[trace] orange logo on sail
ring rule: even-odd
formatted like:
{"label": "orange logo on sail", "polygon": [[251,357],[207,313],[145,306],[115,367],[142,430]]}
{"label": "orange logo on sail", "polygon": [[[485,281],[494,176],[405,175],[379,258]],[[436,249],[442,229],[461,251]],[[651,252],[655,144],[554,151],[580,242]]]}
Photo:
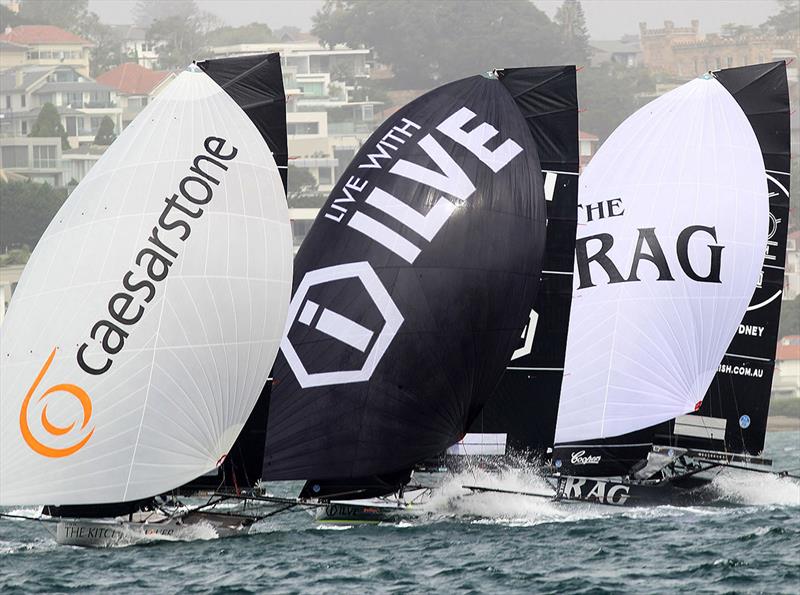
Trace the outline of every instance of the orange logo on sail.
{"label": "orange logo on sail", "polygon": [[[94,432],[94,428],[79,441],[71,446],[61,447],[48,446],[36,438],[31,431],[28,420],[28,408],[33,395],[52,362],[56,352],[55,347],[46,362],[40,371],[22,403],[20,414],[20,430],[25,441],[32,450],[41,455],[52,458],[57,458],[69,456],[81,449],[88,441]],[[73,384],[58,384],[49,388],[37,400],[41,401],[50,395],[57,393],[67,393],[78,400],[82,409],[82,422],[79,430],[84,430],[90,421],[92,413],[92,405],[88,394],[81,388]],[[75,428],[76,422],[73,422],[67,426],[56,425],[49,420],[47,414],[47,403],[42,408],[40,419],[42,429],[48,434],[56,438],[68,434]]]}

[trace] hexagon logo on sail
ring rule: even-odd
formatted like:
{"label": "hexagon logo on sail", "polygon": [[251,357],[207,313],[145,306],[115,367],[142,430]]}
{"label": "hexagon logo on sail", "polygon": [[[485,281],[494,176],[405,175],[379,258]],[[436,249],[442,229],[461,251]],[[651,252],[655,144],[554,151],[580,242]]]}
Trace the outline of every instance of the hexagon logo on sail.
{"label": "hexagon logo on sail", "polygon": [[[306,388],[360,382],[369,380],[403,322],[403,317],[369,263],[362,261],[323,268],[306,273],[290,303],[287,324],[281,344],[281,348],[301,387]],[[293,324],[299,323],[310,326],[354,349],[364,352],[372,341],[372,345],[366,357],[361,369],[309,373],[288,336]],[[359,281],[384,319],[384,324],[373,343],[373,331],[346,317],[305,298],[311,288],[318,285],[353,278]]]}

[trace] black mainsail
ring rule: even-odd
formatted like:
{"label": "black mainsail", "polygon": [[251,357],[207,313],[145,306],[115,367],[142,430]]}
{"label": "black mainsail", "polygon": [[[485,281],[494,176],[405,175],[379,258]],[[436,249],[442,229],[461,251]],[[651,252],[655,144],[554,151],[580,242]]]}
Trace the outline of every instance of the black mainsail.
{"label": "black mainsail", "polygon": [[552,445],[563,371],[572,294],[573,260],[577,219],[579,156],[578,133],[578,106],[575,66],[560,66],[544,68],[507,69],[499,73],[501,82],[510,92],[522,113],[537,144],[544,178],[547,215],[546,246],[538,295],[496,393],[486,404],[469,431],[476,446],[462,443],[460,451],[464,454],[481,454],[481,436],[495,435],[511,449],[541,452]]}
{"label": "black mainsail", "polygon": [[417,462],[442,451],[460,438],[498,384],[535,298],[541,272],[545,235],[545,200],[537,144],[511,91],[495,77],[473,76],[435,89],[393,114],[368,140],[336,185],[295,258],[294,294],[286,333],[275,369],[267,432],[264,479],[348,480],[380,475],[400,477]]}

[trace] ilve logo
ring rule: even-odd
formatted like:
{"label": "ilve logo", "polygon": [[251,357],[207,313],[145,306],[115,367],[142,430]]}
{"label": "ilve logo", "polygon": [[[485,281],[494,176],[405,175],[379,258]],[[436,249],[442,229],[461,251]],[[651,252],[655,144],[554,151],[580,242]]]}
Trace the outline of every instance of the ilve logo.
{"label": "ilve logo", "polygon": [[[29,390],[22,404],[20,412],[20,430],[25,441],[33,451],[43,456],[51,458],[58,458],[70,456],[81,449],[89,441],[94,431],[94,427],[80,440],[69,446],[50,446],[38,440],[31,430],[28,418],[30,402],[40,383],[53,361],[57,348],[54,348]],[[48,389],[38,398],[39,403],[50,395],[57,393],[68,393],[78,400],[82,411],[82,420],[79,432],[83,433],[89,423],[92,413],[92,402],[85,390],[73,384],[63,383],[52,386]],[[66,426],[57,425],[48,420],[47,409],[47,403],[42,408],[39,421],[42,430],[56,439],[72,432],[76,425],[75,421]]]}

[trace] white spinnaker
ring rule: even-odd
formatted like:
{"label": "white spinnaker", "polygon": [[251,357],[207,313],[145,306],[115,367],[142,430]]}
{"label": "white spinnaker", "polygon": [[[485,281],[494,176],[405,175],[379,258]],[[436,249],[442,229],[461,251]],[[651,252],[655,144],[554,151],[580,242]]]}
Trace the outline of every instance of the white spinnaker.
{"label": "white spinnaker", "polygon": [[[654,228],[675,281],[660,280],[656,266],[645,259],[638,267],[640,282],[608,283],[609,278],[595,261],[589,264],[595,286],[581,288],[576,258],[573,300],[555,441],[559,444],[621,435],[691,412],[702,399],[757,286],[765,252],[768,228],[768,198],[766,176],[759,145],[747,118],[732,96],[713,78],[699,78],[668,93],[635,112],[606,141],[581,176],[579,202],[583,206],[577,239],[601,233],[612,234],[614,243],[608,254],[624,278],[628,279],[640,228]],[[683,271],[675,252],[679,232],[694,224],[716,228],[716,241],[703,231],[693,235],[688,248],[689,259],[697,273],[704,277],[711,268],[711,245],[722,245],[720,283],[692,281]],[[598,219],[588,222],[585,210],[588,205],[620,197],[625,215]],[[599,240],[587,242],[589,256],[598,250]]]}
{"label": "white spinnaker", "polygon": [[[194,69],[183,73],[123,131],[68,199],[40,240],[21,278],[0,333],[0,504],[73,504],[129,501],[167,491],[213,469],[229,450],[252,409],[267,378],[277,352],[291,293],[292,245],[285,194],[274,159],[254,124],[227,94],[204,73]],[[109,299],[123,289],[122,276],[133,270],[132,284],[148,276],[134,261],[141,249],[154,247],[148,240],[167,204],[198,155],[210,155],[204,145],[207,136],[226,140],[224,146],[212,140],[211,149],[228,156],[233,146],[239,152],[221,168],[204,160],[201,167],[219,181],[201,215],[195,219],[172,208],[167,223],[181,217],[191,225],[190,235],[182,242],[183,228],[159,231],[159,239],[178,254],[165,281],[154,282],[155,296],[146,304],[146,289],[136,291],[127,318],[144,306],[142,319],[123,329],[130,334],[107,373],[89,375],[76,364],[78,346],[89,341],[85,359],[98,366],[108,358],[89,334],[96,321],[109,320]],[[55,354],[21,417],[24,399],[55,347]],[[51,456],[83,443],[68,456]],[[49,387],[71,383],[42,397]],[[57,450],[41,454],[40,444]],[[199,183],[187,186],[202,195]],[[194,213],[199,206],[183,201]],[[22,435],[26,423],[31,440]]]}

